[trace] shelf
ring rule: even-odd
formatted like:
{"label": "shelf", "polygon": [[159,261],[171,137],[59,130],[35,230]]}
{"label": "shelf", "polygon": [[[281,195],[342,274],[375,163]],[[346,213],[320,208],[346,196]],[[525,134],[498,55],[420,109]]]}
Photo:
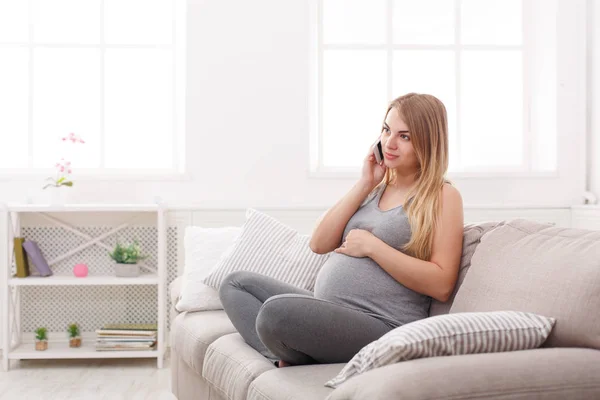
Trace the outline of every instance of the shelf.
{"label": "shelf", "polygon": [[9,278],[9,286],[68,286],[72,285],[81,286],[110,285],[154,285],[158,284],[158,278],[156,274],[146,274],[138,277],[132,277],[100,276],[88,276],[83,278],[67,275],[53,275],[46,277],[31,276],[24,278]]}
{"label": "shelf", "polygon": [[95,351],[95,341],[91,340],[86,342],[84,339],[81,347],[72,349],[67,341],[61,342],[48,342],[48,349],[43,351],[36,351],[34,342],[24,343],[18,346],[8,353],[8,359],[80,359],[103,358],[157,358],[160,353],[156,350],[130,351]]}
{"label": "shelf", "polygon": [[73,204],[58,205],[38,204],[8,204],[7,207],[8,211],[15,212],[100,212],[104,211],[117,212],[121,211],[126,212],[148,212],[152,211],[156,212],[160,207],[156,204],[78,204]]}
{"label": "shelf", "polygon": [[[47,277],[29,276],[25,278],[11,277],[3,281],[0,289],[3,321],[0,325],[2,341],[0,346],[6,350],[2,352],[2,369],[7,372],[10,368],[9,359],[23,359],[150,358],[156,359],[158,368],[163,368],[165,349],[164,343],[167,314],[166,266],[167,254],[167,221],[165,203],[121,204],[69,204],[61,205],[13,203],[9,204],[0,203],[0,212],[5,215],[1,229],[7,234],[4,238],[5,242],[0,249],[6,259],[13,243],[12,237],[21,233],[21,219],[27,222],[27,213],[38,214],[42,218],[50,220],[53,224],[84,238],[86,242],[66,243],[77,247],[57,257],[53,264],[73,255],[91,246],[96,245],[111,250],[102,240],[106,237],[133,225],[132,220],[137,218],[137,213],[154,213],[156,217],[157,263],[156,267],[137,277],[115,277],[109,268],[105,275],[90,275],[82,278],[76,277],[70,272],[60,272],[64,275],[52,275]],[[154,350],[96,351],[95,340],[85,340],[81,348],[70,348],[67,341],[58,340],[49,342],[49,348],[44,351],[36,351],[32,340],[11,348],[10,339],[15,335],[23,335],[20,321],[25,308],[21,307],[21,297],[18,289],[27,286],[31,287],[92,286],[132,286],[134,285],[152,285],[156,287],[157,332],[158,344]],[[118,225],[110,217],[113,229],[94,238],[72,222],[64,221],[60,213],[79,213],[120,212],[136,214],[134,218],[128,215],[120,215],[128,220]],[[0,272],[10,276],[10,261],[0,263]],[[56,316],[65,311],[57,309]],[[69,219],[75,216],[69,214]]]}

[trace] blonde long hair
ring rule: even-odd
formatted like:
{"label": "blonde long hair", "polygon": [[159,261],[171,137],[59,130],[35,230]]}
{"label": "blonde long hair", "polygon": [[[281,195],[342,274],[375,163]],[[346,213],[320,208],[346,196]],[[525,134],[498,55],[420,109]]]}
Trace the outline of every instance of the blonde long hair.
{"label": "blonde long hair", "polygon": [[[412,233],[410,241],[403,246],[402,250],[410,255],[423,260],[430,261],[434,233],[438,227],[441,210],[440,196],[444,183],[453,184],[445,177],[448,167],[448,128],[446,108],[440,100],[429,94],[408,93],[395,99],[389,103],[384,120],[392,108],[396,109],[399,115],[406,124],[411,134],[411,140],[419,165],[415,184],[405,196],[403,206],[408,218]],[[396,170],[388,168],[382,180],[373,191],[377,190],[383,185],[395,180]]]}

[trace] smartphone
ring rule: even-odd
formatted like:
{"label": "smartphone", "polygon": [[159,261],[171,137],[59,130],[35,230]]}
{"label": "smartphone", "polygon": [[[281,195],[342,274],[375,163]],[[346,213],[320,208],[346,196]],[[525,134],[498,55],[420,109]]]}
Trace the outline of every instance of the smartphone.
{"label": "smartphone", "polygon": [[378,164],[379,164],[383,161],[384,157],[382,149],[381,140],[380,138],[372,145],[373,153]]}

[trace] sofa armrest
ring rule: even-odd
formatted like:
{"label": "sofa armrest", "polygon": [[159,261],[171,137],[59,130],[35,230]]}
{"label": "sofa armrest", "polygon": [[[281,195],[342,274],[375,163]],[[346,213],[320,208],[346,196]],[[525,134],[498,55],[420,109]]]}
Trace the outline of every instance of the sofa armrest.
{"label": "sofa armrest", "polygon": [[547,400],[600,398],[600,350],[577,348],[544,348],[521,351],[453,356],[426,358],[402,362],[375,369],[349,379],[331,393],[326,400],[371,399],[456,399],[460,398],[479,399],[488,399],[492,398],[513,399],[543,398]]}
{"label": "sofa armrest", "polygon": [[179,276],[172,281],[169,285],[169,294],[171,302],[170,315],[170,321],[172,322],[175,317],[180,314],[175,308],[175,306],[180,298],[182,286],[182,282],[183,278]]}

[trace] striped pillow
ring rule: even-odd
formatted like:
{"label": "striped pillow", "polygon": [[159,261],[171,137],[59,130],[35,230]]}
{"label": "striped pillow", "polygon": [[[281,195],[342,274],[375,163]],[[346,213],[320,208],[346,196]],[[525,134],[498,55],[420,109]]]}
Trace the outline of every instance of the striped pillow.
{"label": "striped pillow", "polygon": [[301,235],[295,230],[272,217],[249,207],[246,211],[246,219],[239,236],[228,253],[221,258],[211,273],[203,280],[205,284],[218,290],[224,278],[231,272],[240,270],[256,272],[285,282],[310,291],[314,291],[315,280],[318,272],[331,253],[321,255],[313,252],[309,247],[310,235]]}
{"label": "striped pillow", "polygon": [[547,338],[555,323],[556,319],[525,312],[511,311],[497,311],[493,312],[481,312],[446,314],[427,318],[398,327],[362,348],[344,367],[337,376],[327,382],[325,386],[335,388],[348,379],[369,370],[402,361],[430,357],[525,350],[539,347]]}

